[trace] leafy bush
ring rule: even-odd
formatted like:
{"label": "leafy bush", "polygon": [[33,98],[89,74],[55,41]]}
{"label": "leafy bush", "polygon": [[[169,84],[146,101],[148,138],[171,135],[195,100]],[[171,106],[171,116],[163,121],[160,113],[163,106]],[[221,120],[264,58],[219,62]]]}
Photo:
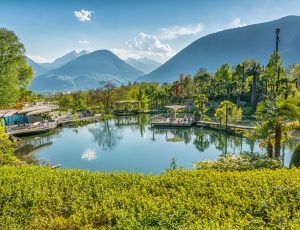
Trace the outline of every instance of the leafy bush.
{"label": "leafy bush", "polygon": [[276,229],[300,229],[300,168],[271,170],[267,169],[262,170],[239,172],[224,172],[209,170],[173,170],[156,176],[124,173],[98,173],[79,170],[52,170],[47,167],[30,166],[21,167],[1,166],[0,171],[0,229],[146,229]]}
{"label": "leafy bush", "polygon": [[4,128],[0,126],[0,166],[3,165],[19,165],[24,164],[14,156],[13,157],[14,147],[14,143],[13,143],[9,140],[8,136],[5,132]]}
{"label": "leafy bush", "polygon": [[209,161],[211,160],[199,162],[194,165],[194,168],[199,169],[217,170],[224,171],[240,171],[260,169],[266,168],[271,169],[277,169],[283,167],[282,162],[281,164],[280,160],[274,158],[270,158],[264,155],[261,155],[257,153],[251,153],[245,152],[238,155],[234,155],[230,154],[226,156],[223,156],[218,159],[214,161]]}

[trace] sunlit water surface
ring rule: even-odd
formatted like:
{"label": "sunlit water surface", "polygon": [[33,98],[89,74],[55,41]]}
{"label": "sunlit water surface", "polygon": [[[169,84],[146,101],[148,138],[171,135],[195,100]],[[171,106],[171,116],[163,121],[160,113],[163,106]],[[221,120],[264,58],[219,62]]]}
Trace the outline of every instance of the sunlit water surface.
{"label": "sunlit water surface", "polygon": [[[141,116],[122,117],[112,120],[88,125],[76,128],[63,128],[57,129],[52,133],[22,138],[22,147],[17,153],[27,160],[36,161],[42,164],[48,163],[52,165],[61,164],[63,168],[77,168],[90,170],[140,172],[147,174],[151,173],[156,174],[165,171],[170,165],[173,157],[175,158],[179,167],[187,168],[191,168],[195,162],[207,160],[215,160],[221,155],[225,155],[229,153],[237,154],[241,151],[258,152],[262,152],[257,141],[253,141],[240,137],[231,135],[221,132],[200,128],[151,128],[150,123],[150,116],[145,115]],[[295,147],[296,141],[291,141],[283,148],[285,165],[289,165],[292,153],[291,149]]]}

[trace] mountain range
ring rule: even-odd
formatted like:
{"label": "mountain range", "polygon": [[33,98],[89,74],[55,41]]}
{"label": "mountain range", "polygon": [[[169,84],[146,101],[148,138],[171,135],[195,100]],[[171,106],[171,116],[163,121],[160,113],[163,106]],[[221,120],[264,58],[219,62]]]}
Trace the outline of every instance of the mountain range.
{"label": "mountain range", "polygon": [[137,69],[147,74],[158,68],[162,64],[154,60],[147,58],[133,59],[135,58],[129,58],[125,60],[125,62]]}
{"label": "mountain range", "polygon": [[159,83],[176,81],[181,73],[188,74],[193,74],[202,67],[211,72],[215,71],[222,64],[227,63],[232,66],[241,62],[245,59],[255,59],[263,65],[267,63],[268,59],[275,48],[275,28],[281,28],[279,50],[285,66],[300,62],[300,16],[288,16],[278,20],[220,31],[200,38],[189,45],[178,53],[164,64],[159,63],[150,59],[128,59],[124,61],[119,58],[108,50],[100,50],[89,53],[86,51],[77,52],[73,51],[67,54],[51,63],[36,63],[28,58],[28,62],[33,68],[36,76],[32,82],[31,89],[38,91],[53,91],[80,90],[100,87],[100,83],[104,81],[111,81],[116,85],[125,84],[129,82],[138,81],[159,82]]}
{"label": "mountain range", "polygon": [[268,59],[275,48],[275,29],[280,27],[280,38],[279,51],[282,57],[283,63],[286,66],[293,64],[300,61],[300,16],[288,16],[274,21],[246,26],[222,31],[205,36],[195,41],[177,54],[157,69],[146,75],[139,78],[139,81],[158,82],[172,82],[178,79],[180,73],[189,74],[193,74],[201,67],[205,68],[209,71],[215,71],[222,64],[227,63],[231,65],[235,65],[241,62],[245,59],[255,59],[263,65],[267,63]]}
{"label": "mountain range", "polygon": [[86,54],[82,55],[57,68],[42,74],[34,78],[31,85],[31,89],[38,91],[62,91],[81,90],[101,87],[101,84],[106,81],[110,81],[116,85],[124,84],[135,81],[140,76],[144,75],[144,73],[136,69],[125,62],[108,50],[99,50]]}

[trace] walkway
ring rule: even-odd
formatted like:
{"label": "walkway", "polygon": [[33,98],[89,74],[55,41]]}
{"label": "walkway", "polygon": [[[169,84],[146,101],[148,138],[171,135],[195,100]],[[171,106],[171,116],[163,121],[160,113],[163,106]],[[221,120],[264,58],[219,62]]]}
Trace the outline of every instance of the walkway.
{"label": "walkway", "polygon": [[[197,126],[208,127],[214,126],[218,126],[221,124],[217,122],[203,121],[198,121],[197,124]],[[248,130],[249,129],[255,129],[255,126],[238,125],[236,124],[227,124],[227,127],[230,128],[244,129]]]}

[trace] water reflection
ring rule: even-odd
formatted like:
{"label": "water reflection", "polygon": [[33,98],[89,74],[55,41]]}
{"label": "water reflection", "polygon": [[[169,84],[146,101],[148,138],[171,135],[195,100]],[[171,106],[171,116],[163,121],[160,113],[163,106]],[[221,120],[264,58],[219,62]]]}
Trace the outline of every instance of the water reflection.
{"label": "water reflection", "polygon": [[193,143],[197,149],[201,152],[203,152],[207,149],[209,148],[210,144],[210,140],[209,136],[205,131],[203,128],[200,128],[195,130],[195,138],[193,142]]}
{"label": "water reflection", "polygon": [[120,131],[122,131],[116,127],[112,121],[106,121],[99,123],[95,126],[89,127],[88,130],[92,134],[94,138],[94,142],[98,144],[98,146],[102,148],[103,151],[114,150],[118,144],[119,142],[123,137]]}
{"label": "water reflection", "polygon": [[[35,159],[40,162],[42,160],[55,164],[61,163],[64,167],[109,171],[116,170],[135,171],[148,173],[151,172],[156,173],[164,171],[170,164],[170,158],[175,157],[178,161],[179,165],[187,168],[191,168],[193,163],[199,161],[216,159],[221,155],[225,156],[230,153],[238,154],[242,151],[257,152],[262,152],[257,141],[214,130],[202,128],[154,128],[150,126],[150,115],[140,115],[142,116],[118,117],[113,120],[98,123],[76,128],[76,132],[71,128],[66,128],[58,129],[52,134],[45,136],[39,136],[24,138],[17,153],[22,156],[30,156],[32,161]],[[292,152],[297,141],[291,141],[286,143],[283,149],[285,165],[289,166]]]}
{"label": "water reflection", "polygon": [[93,149],[87,148],[89,149],[87,149],[82,153],[81,158],[81,159],[91,161],[96,159],[97,157],[96,151]]}

